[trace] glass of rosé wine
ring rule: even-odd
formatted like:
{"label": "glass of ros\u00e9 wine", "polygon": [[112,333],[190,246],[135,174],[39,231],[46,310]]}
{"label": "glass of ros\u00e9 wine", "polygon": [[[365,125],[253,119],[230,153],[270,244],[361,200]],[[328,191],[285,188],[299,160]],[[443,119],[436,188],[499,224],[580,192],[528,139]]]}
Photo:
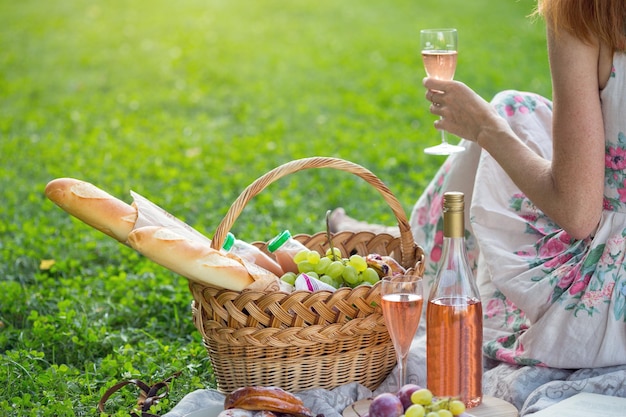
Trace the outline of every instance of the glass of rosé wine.
{"label": "glass of ros\u00e9 wine", "polygon": [[399,376],[398,383],[400,388],[407,384],[407,361],[410,348],[420,322],[423,303],[423,296],[422,277],[413,275],[396,275],[391,277],[385,277],[381,282],[381,302],[384,319],[396,352]]}
{"label": "glass of ros\u00e9 wine", "polygon": [[[439,79],[448,80],[453,80],[457,62],[457,55],[458,37],[456,29],[451,28],[449,29],[424,29],[420,31],[421,54],[427,76]],[[447,155],[464,151],[464,147],[451,144],[447,141],[445,131],[441,129],[441,143],[435,146],[426,148],[423,152],[433,155]]]}

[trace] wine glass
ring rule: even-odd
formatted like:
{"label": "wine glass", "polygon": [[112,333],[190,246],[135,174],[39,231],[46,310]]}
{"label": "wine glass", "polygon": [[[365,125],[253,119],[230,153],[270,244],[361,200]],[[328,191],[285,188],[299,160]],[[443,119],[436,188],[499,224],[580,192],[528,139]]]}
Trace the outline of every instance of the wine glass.
{"label": "wine glass", "polygon": [[[424,29],[420,31],[421,52],[424,65],[427,75],[434,78],[446,80],[453,80],[457,62],[457,50],[458,38],[456,29]],[[433,155],[447,155],[458,152],[465,151],[464,147],[448,143],[445,130],[441,130],[441,143],[435,146],[426,148],[423,152]]]}
{"label": "wine glass", "polygon": [[391,277],[385,277],[381,282],[381,302],[384,319],[396,352],[399,375],[399,388],[407,384],[407,377],[406,370],[408,355],[412,341],[418,328],[421,316],[423,303],[423,296],[422,277],[413,275],[398,275]]}

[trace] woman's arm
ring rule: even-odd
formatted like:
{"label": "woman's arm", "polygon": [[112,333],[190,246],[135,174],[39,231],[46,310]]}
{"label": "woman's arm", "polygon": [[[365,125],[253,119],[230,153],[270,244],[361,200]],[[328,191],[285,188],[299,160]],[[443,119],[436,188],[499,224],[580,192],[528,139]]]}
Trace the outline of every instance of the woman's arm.
{"label": "woman's arm", "polygon": [[427,97],[432,100],[431,113],[444,117],[442,121],[437,121],[436,126],[464,138],[476,142],[493,156],[522,191],[544,212],[575,238],[585,238],[595,230],[602,211],[604,176],[604,129],[599,96],[598,62],[600,48],[599,44],[587,45],[563,30],[557,35],[548,29],[548,47],[553,83],[553,161],[548,161],[540,157],[524,144],[492,107],[464,84],[427,78],[423,83],[428,90]]}

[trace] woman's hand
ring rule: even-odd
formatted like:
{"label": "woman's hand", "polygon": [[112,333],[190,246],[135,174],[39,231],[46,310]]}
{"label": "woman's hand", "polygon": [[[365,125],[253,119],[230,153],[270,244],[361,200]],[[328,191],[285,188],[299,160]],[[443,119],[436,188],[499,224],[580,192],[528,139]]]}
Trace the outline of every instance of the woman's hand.
{"label": "woman's hand", "polygon": [[508,126],[491,105],[466,85],[457,81],[442,80],[430,77],[423,80],[423,85],[427,88],[426,99],[431,102],[430,113],[442,117],[434,122],[435,128],[444,130],[459,137],[475,142],[482,146],[480,140],[484,133],[489,132],[493,134],[496,131],[508,130]]}

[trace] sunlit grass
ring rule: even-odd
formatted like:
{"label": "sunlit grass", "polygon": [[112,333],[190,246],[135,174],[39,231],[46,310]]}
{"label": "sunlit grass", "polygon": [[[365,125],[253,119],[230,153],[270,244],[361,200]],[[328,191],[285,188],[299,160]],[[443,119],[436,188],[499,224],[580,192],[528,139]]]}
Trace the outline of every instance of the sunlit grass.
{"label": "sunlit grass", "polygon": [[[43,187],[52,178],[68,176],[84,179],[129,202],[129,190],[134,189],[210,236],[242,188],[272,168],[295,159],[316,155],[341,157],[366,166],[386,182],[408,211],[442,160],[424,155],[421,149],[438,141],[420,82],[424,75],[418,51],[418,31],[423,27],[452,26],[459,28],[460,50],[457,76],[488,99],[499,90],[513,88],[551,95],[542,23],[528,19],[535,1],[476,1],[270,0],[136,0],[132,1],[30,0],[0,3],[0,353],[0,415],[92,415],[103,390],[120,380],[132,377],[154,382],[182,369],[162,412],[191,390],[214,384],[208,359],[189,313],[190,294],[185,280],[140,257],[130,249],[75,220],[43,197]],[[303,171],[272,185],[250,203],[232,229],[243,240],[267,240],[284,226],[299,234],[322,230],[325,210],[341,205],[362,219],[393,224],[393,214],[372,187],[344,172]],[[116,399],[110,411],[129,409],[137,395],[131,391]],[[49,269],[39,270],[42,259],[56,261]]]}

